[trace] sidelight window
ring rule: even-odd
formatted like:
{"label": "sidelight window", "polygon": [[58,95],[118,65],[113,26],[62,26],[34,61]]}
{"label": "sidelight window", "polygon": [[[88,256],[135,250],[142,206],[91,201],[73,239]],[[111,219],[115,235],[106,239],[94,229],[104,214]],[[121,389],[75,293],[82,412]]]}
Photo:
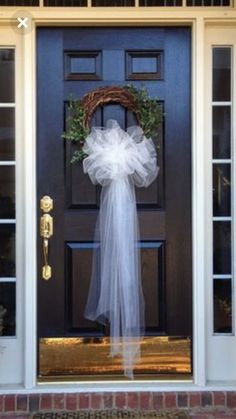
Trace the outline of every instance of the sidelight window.
{"label": "sidelight window", "polygon": [[15,250],[15,229],[16,225],[15,204],[15,81],[15,50],[8,48],[1,48],[0,51],[0,337],[14,336],[16,332],[16,324],[15,317],[16,309],[15,305],[16,293]]}
{"label": "sidelight window", "polygon": [[215,334],[229,334],[233,333],[232,314],[233,307],[232,298],[233,280],[232,257],[232,233],[233,229],[232,210],[232,147],[231,135],[232,127],[231,123],[232,107],[232,52],[231,47],[213,47],[213,74],[212,97],[212,145],[213,143],[212,154],[213,204],[213,279],[214,313],[213,330]]}

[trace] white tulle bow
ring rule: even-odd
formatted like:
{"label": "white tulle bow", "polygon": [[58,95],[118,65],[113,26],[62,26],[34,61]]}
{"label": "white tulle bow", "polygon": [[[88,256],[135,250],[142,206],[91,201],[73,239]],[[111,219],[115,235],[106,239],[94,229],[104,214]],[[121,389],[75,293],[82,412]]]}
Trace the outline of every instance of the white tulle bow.
{"label": "white tulle bow", "polygon": [[139,233],[134,186],[147,187],[156,178],[158,171],[155,148],[151,139],[144,138],[142,129],[136,126],[129,128],[126,132],[122,130],[116,121],[109,120],[106,129],[94,128],[86,139],[83,150],[88,155],[83,162],[84,173],[88,173],[92,183],[103,185],[100,202],[100,209],[95,232],[95,241],[100,243],[99,251],[94,251],[92,274],[89,293],[84,317],[110,325],[111,347],[111,356],[119,354],[123,359],[124,374],[132,379],[134,364],[139,360],[140,352],[140,340],[144,333],[144,303],[140,277]]}
{"label": "white tulle bow", "polygon": [[113,120],[109,120],[106,129],[94,127],[91,133],[86,139],[83,150],[89,156],[84,159],[84,171],[90,176],[91,180],[94,184],[100,183],[102,185],[106,185],[112,180],[118,179],[122,176],[131,176],[135,185],[139,187],[148,187],[157,175],[158,170],[156,162],[156,152],[152,140],[143,136],[143,132],[141,128],[137,126],[130,127],[126,132],[120,128],[117,122]]}

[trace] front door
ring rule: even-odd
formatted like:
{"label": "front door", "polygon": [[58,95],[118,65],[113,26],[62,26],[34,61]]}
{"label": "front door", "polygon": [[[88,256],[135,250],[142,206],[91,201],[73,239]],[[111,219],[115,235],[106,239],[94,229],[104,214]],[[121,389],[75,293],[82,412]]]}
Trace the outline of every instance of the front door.
{"label": "front door", "polygon": [[[92,185],[87,175],[83,174],[81,163],[70,164],[73,147],[60,136],[66,129],[67,106],[70,95],[79,99],[92,90],[105,86],[132,84],[139,88],[144,85],[151,96],[160,102],[165,114],[163,125],[158,131],[159,144],[158,159],[160,170],[157,180],[147,189],[137,190],[137,203],[141,234],[142,281],[146,311],[146,334],[141,346],[142,358],[135,371],[136,375],[191,373],[192,313],[191,228],[191,184],[190,77],[190,29],[178,27],[158,28],[39,28],[37,40],[37,92],[38,126],[37,155],[38,203],[43,196],[48,195],[53,199],[54,206],[50,213],[53,217],[54,227],[53,235],[49,240],[48,260],[53,273],[49,280],[42,279],[42,267],[45,261],[42,248],[43,242],[38,232],[38,377],[96,375],[111,376],[123,374],[119,360],[109,358],[109,334],[107,329],[84,318],[84,311],[90,282],[94,229],[99,206],[99,188]],[[124,129],[134,123],[134,116],[117,104],[110,104],[96,110],[92,123],[103,127],[109,118],[116,119]],[[38,219],[43,214],[38,205]]]}

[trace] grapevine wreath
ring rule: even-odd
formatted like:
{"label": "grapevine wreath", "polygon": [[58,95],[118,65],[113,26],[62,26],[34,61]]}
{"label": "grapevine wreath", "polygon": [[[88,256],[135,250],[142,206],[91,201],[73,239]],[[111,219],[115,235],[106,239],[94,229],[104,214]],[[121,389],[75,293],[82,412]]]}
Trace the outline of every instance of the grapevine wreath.
{"label": "grapevine wreath", "polygon": [[138,89],[132,85],[128,85],[124,86],[112,86],[99,88],[91,91],[80,100],[76,100],[71,97],[69,101],[68,110],[69,108],[69,116],[67,119],[68,127],[67,131],[63,134],[63,138],[70,140],[77,146],[72,158],[72,162],[80,161],[84,159],[86,155],[83,150],[84,142],[90,131],[90,124],[92,116],[98,107],[111,103],[117,103],[128,110],[134,113],[136,117],[138,125],[142,128],[144,135],[148,138],[156,139],[157,135],[157,130],[163,119],[163,113],[161,105],[157,101],[156,99],[150,98],[145,88]]}

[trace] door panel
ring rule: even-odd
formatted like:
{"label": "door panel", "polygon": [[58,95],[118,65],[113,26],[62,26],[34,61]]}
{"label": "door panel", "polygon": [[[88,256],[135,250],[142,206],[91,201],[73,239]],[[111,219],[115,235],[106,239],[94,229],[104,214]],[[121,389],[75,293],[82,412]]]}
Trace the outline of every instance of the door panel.
{"label": "door panel", "polygon": [[[146,306],[146,338],[162,336],[192,338],[192,305],[191,250],[191,155],[190,122],[190,28],[39,28],[37,42],[38,66],[37,70],[38,88],[38,140],[37,144],[38,166],[38,198],[49,194],[53,199],[54,236],[51,240],[49,257],[53,272],[51,281],[41,280],[41,268],[43,264],[41,239],[38,240],[38,325],[39,341],[43,338],[67,338],[71,337],[88,339],[109,337],[109,330],[85,319],[83,315],[89,288],[93,250],[100,251],[93,241],[94,229],[99,206],[100,188],[92,185],[87,175],[83,174],[82,165],[70,163],[74,147],[71,143],[62,141],[61,135],[66,128],[67,107],[69,95],[79,99],[86,93],[101,86],[122,85],[132,82],[138,88],[144,84],[151,96],[159,99],[165,113],[163,125],[158,131],[159,146],[158,151],[158,164],[161,169],[157,179],[149,188],[136,190],[141,239],[142,280]],[[117,119],[124,129],[136,122],[134,115],[116,104],[109,104],[97,110],[91,124],[103,126],[109,118]]]}

